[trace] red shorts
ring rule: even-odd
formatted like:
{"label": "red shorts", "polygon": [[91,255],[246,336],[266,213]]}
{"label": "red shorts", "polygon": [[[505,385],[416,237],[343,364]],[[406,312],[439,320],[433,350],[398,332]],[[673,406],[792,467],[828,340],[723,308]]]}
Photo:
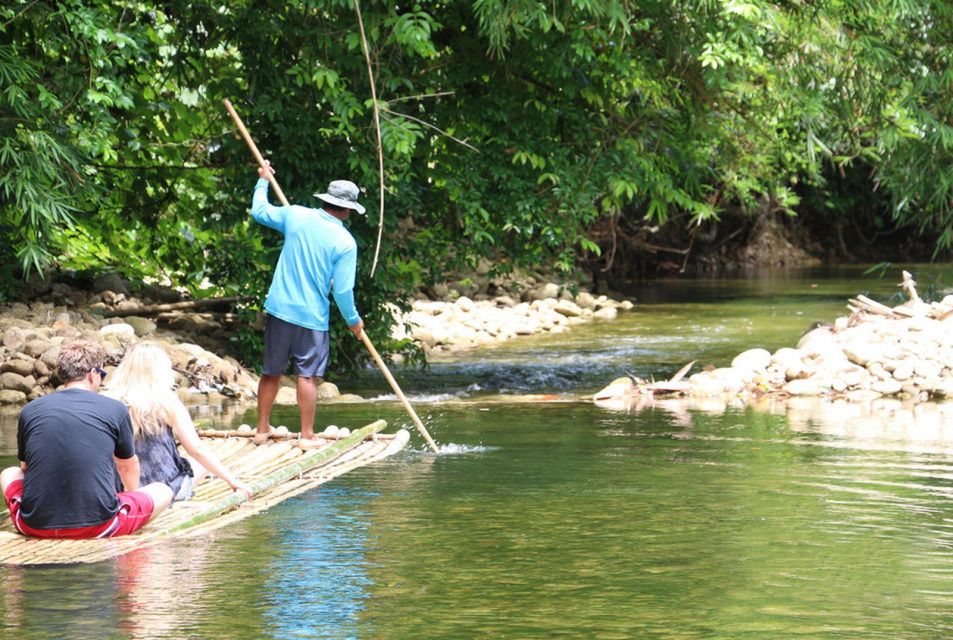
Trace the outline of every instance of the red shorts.
{"label": "red shorts", "polygon": [[24,522],[20,515],[20,505],[22,500],[23,480],[15,480],[7,487],[4,496],[15,529],[25,535],[41,538],[65,538],[74,539],[107,538],[134,533],[148,522],[154,510],[154,504],[150,495],[142,492],[122,492],[117,494],[120,504],[118,513],[103,524],[88,527],[49,529],[34,529]]}

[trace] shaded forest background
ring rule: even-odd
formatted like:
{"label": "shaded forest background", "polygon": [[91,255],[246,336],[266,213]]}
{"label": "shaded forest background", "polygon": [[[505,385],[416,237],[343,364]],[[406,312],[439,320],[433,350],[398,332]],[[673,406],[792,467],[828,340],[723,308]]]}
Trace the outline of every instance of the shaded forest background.
{"label": "shaded forest background", "polygon": [[[156,278],[200,296],[264,296],[281,242],[277,234],[248,221],[255,167],[220,103],[232,99],[292,202],[305,204],[332,179],[348,177],[363,187],[368,216],[351,222],[361,253],[356,297],[370,333],[384,352],[410,348],[390,340],[388,302],[404,303],[412,292],[489,261],[495,275],[540,265],[590,282],[763,262],[789,264],[809,255],[827,261],[947,258],[953,239],[953,8],[944,0],[759,1],[495,0],[361,2],[383,138],[385,205],[379,266],[370,274],[378,230],[379,177],[371,91],[356,4],[349,0],[196,2],[32,1],[3,3],[0,21],[0,300],[30,295],[27,278],[118,272],[131,279]],[[336,339],[337,362],[354,362],[360,344]],[[779,238],[797,250],[778,251]],[[256,301],[241,310],[250,318]]]}

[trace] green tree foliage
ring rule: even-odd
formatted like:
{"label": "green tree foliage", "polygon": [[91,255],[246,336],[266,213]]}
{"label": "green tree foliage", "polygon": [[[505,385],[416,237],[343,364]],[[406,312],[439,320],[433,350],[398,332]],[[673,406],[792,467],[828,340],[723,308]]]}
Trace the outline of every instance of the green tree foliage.
{"label": "green tree foliage", "polygon": [[[381,115],[386,191],[382,260],[372,280],[369,271],[378,224],[376,141],[368,79],[353,0],[305,0],[220,3],[76,0],[15,2],[0,7],[0,257],[7,292],[25,269],[118,268],[132,276],[158,276],[198,294],[228,292],[263,298],[281,238],[247,220],[255,168],[221,107],[222,97],[232,98],[292,202],[305,204],[332,179],[347,177],[364,186],[368,216],[350,222],[361,252],[358,302],[372,336],[386,352],[408,347],[388,340],[389,302],[401,304],[413,289],[489,258],[496,273],[544,263],[571,272],[581,256],[597,255],[613,245],[598,231],[608,224],[622,236],[647,238],[665,224],[692,230],[729,210],[797,212],[802,197],[828,203],[830,216],[844,216],[860,201],[881,201],[876,213],[938,234],[941,248],[953,243],[951,13],[940,0],[770,2],[729,0],[574,0],[558,3],[518,0],[361,2]],[[361,356],[355,340],[334,340],[339,367]]]}
{"label": "green tree foliage", "polygon": [[[200,281],[203,243],[195,241],[207,230],[202,213],[215,193],[215,171],[206,163],[210,129],[208,116],[195,108],[201,99],[202,74],[216,73],[215,55],[200,46],[192,29],[176,29],[165,14],[141,3],[89,2],[19,3],[0,9],[0,81],[2,146],[0,150],[0,216],[3,220],[3,238],[4,264],[18,258],[23,271],[96,265],[120,267],[131,275],[166,275],[176,281]],[[195,47],[195,57],[184,59],[189,47]],[[202,58],[201,73],[193,70]]]}

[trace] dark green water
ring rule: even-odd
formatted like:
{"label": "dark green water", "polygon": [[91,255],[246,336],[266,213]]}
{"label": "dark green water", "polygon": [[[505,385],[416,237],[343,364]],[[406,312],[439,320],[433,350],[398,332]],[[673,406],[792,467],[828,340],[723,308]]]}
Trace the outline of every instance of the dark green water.
{"label": "dark green water", "polygon": [[[839,274],[766,281],[743,280],[688,284],[638,297],[651,302],[619,320],[440,361],[426,374],[397,373],[433,436],[449,450],[436,457],[417,449],[355,472],[205,539],[180,541],[95,565],[58,568],[1,568],[3,637],[27,638],[496,638],[948,638],[953,633],[953,423],[898,411],[878,423],[877,411],[783,410],[774,413],[673,404],[628,411],[601,410],[581,398],[622,372],[667,375],[690,359],[719,364],[749,346],[790,346],[811,321],[841,314],[846,297],[880,284]],[[387,401],[320,409],[320,421],[355,427],[379,416],[398,426],[410,426],[397,403]],[[12,462],[14,424],[0,423],[0,453]],[[561,401],[533,403],[506,398],[515,393],[557,393]],[[385,392],[372,376],[352,382],[367,394]],[[296,415],[289,410],[277,417],[292,425]]]}

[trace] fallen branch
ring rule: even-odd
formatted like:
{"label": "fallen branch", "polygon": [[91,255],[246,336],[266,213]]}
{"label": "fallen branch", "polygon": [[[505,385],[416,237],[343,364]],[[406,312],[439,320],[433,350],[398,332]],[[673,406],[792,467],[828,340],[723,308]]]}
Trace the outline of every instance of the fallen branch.
{"label": "fallen branch", "polygon": [[103,314],[105,318],[154,315],[174,311],[212,307],[222,305],[229,305],[253,299],[246,296],[236,296],[232,297],[208,298],[177,302],[107,310]]}
{"label": "fallen branch", "polygon": [[879,315],[890,317],[896,317],[894,309],[873,300],[863,295],[858,295],[857,297],[849,300],[849,303],[862,310]]}

